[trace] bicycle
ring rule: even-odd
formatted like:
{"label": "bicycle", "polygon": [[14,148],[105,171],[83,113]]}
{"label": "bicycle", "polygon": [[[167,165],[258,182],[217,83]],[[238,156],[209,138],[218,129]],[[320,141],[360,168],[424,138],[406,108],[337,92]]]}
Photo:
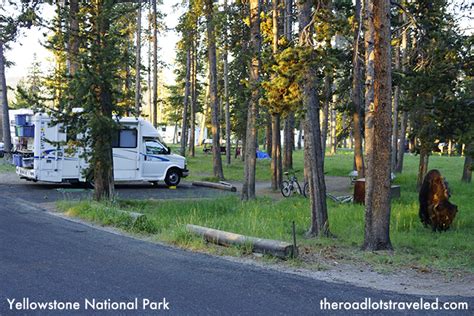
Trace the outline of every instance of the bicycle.
{"label": "bicycle", "polygon": [[302,191],[300,185],[297,179],[296,174],[299,171],[294,171],[291,177],[288,172],[284,172],[284,176],[285,174],[289,180],[287,182],[286,180],[282,182],[281,192],[284,197],[288,197],[292,194],[296,193],[304,196],[307,197],[309,193],[309,187],[308,183],[305,183]]}

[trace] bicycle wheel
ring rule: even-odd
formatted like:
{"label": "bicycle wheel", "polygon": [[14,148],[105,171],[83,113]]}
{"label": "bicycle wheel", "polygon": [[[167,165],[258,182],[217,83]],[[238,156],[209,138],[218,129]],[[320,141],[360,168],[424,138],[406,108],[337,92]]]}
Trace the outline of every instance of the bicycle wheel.
{"label": "bicycle wheel", "polygon": [[296,189],[296,193],[300,194],[301,196],[303,193],[301,189],[301,186],[300,186],[298,181],[296,180],[294,181],[293,182],[293,188],[294,192]]}
{"label": "bicycle wheel", "polygon": [[305,183],[304,185],[303,194],[305,198],[309,198],[310,194],[310,192],[309,183]]}
{"label": "bicycle wheel", "polygon": [[282,184],[281,188],[281,192],[284,197],[289,197],[291,195],[292,189],[288,181],[283,181]]}

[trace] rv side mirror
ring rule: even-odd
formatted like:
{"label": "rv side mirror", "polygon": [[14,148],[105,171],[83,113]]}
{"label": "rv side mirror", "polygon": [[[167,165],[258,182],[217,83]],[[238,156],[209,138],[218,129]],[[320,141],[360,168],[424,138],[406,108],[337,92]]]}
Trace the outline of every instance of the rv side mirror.
{"label": "rv side mirror", "polygon": [[166,147],[167,149],[167,153],[168,155],[171,154],[171,150],[170,147]]}

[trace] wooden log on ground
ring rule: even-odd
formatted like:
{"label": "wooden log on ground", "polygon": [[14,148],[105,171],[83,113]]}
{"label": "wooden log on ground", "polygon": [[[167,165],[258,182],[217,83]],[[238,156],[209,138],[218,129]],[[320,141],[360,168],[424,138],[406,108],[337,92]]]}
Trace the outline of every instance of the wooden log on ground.
{"label": "wooden log on ground", "polygon": [[204,181],[196,181],[192,182],[192,185],[197,186],[208,187],[216,189],[227,190],[227,191],[236,192],[237,190],[237,188],[236,187],[229,184],[216,183],[212,182]]}
{"label": "wooden log on ground", "polygon": [[293,245],[289,243],[281,241],[257,238],[218,230],[200,226],[188,224],[185,228],[190,232],[203,237],[206,241],[225,246],[235,245],[248,246],[252,246],[252,252],[267,254],[269,254],[280,258],[297,257],[297,252]]}

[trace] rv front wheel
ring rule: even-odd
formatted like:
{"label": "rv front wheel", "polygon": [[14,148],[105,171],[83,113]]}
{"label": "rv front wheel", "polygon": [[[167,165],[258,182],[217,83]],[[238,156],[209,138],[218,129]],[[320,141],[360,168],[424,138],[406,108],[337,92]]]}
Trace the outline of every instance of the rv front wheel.
{"label": "rv front wheel", "polygon": [[165,179],[165,183],[169,186],[177,186],[180,182],[181,175],[179,170],[175,168],[173,168],[168,171],[166,176]]}

